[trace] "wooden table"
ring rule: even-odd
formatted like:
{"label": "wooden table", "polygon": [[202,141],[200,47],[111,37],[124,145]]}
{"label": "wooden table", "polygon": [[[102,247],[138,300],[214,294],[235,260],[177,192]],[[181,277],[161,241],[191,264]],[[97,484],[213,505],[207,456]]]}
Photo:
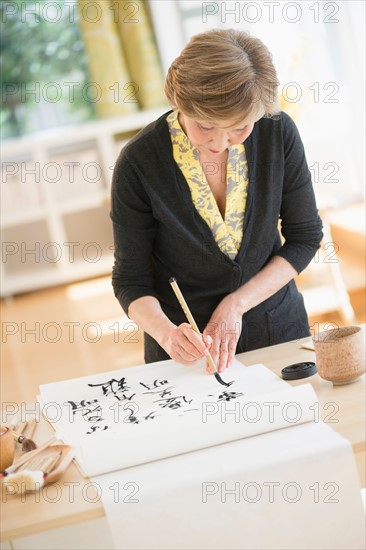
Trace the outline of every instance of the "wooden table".
{"label": "wooden table", "polygon": [[[103,517],[104,511],[96,490],[91,482],[82,476],[74,462],[60,481],[53,486],[44,487],[39,493],[28,493],[22,497],[13,495],[7,495],[2,488],[1,523],[1,541],[7,541],[52,529],[73,525],[85,521]],[[319,399],[319,417],[340,434],[348,439],[352,445],[360,479],[360,487],[366,487],[365,474],[365,375],[358,381],[348,385],[336,386],[322,379],[316,374],[309,378],[288,382],[294,386],[305,383],[311,383]],[[281,377],[281,368],[296,362],[316,360],[313,351],[301,347],[310,340],[306,339],[244,353],[237,356],[238,360],[247,365],[262,363]],[[47,440],[53,433],[51,426],[42,419],[33,438],[40,444]]]}

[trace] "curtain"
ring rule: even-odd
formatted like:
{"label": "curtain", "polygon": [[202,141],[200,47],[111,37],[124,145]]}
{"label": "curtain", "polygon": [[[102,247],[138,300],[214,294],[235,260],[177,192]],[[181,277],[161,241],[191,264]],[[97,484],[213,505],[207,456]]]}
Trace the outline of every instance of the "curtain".
{"label": "curtain", "polygon": [[79,23],[85,47],[88,57],[91,98],[95,103],[97,114],[101,117],[109,117],[132,113],[140,109],[147,109],[157,107],[166,103],[163,88],[163,76],[151,25],[145,3],[138,0],[131,1],[123,0],[78,0],[79,10]]}
{"label": "curtain", "polygon": [[[117,26],[132,80],[138,87],[136,91],[141,108],[145,109],[160,106],[165,102],[165,97],[163,93],[163,77],[151,25],[146,8],[146,3],[140,0],[132,2],[128,0],[120,0],[116,3],[122,5],[122,12],[127,15],[118,18],[118,22]],[[136,22],[131,22],[132,17]],[[131,13],[131,8],[135,11]]]}

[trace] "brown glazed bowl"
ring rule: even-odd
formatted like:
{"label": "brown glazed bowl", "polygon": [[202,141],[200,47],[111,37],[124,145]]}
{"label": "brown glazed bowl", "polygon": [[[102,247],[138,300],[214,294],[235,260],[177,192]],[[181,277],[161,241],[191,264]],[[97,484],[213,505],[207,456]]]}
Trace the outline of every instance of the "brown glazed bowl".
{"label": "brown glazed bowl", "polygon": [[12,431],[7,427],[1,426],[0,429],[0,471],[2,471],[9,467],[13,462],[14,458],[15,448],[15,443]]}
{"label": "brown glazed bowl", "polygon": [[316,357],[317,370],[320,377],[331,382],[335,385],[341,385],[350,383],[359,379],[365,372],[365,346],[363,334],[360,327],[354,326],[347,326],[324,331],[314,336],[313,339]]}

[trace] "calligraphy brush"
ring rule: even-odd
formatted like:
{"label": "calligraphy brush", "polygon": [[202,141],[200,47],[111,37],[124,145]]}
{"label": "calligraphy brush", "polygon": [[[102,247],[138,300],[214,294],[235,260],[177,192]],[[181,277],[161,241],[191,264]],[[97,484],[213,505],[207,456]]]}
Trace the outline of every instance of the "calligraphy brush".
{"label": "calligraphy brush", "polygon": [[22,451],[24,452],[28,452],[38,448],[33,440],[28,438],[21,434],[12,431],[15,442],[20,443],[22,446]]}
{"label": "calligraphy brush", "polygon": [[[38,490],[43,487],[45,480],[48,475],[54,468],[62,455],[62,451],[58,451],[57,453],[50,456],[39,459],[38,463],[30,460],[30,464],[24,463],[24,469],[21,465],[18,471],[7,474],[4,480],[4,484],[9,487],[11,487],[14,493],[25,493],[23,492]],[[31,466],[36,466],[38,469],[30,469]]]}
{"label": "calligraphy brush", "polygon": [[28,462],[36,456],[38,455],[48,447],[52,445],[58,438],[54,436],[52,438],[36,449],[27,453],[25,453],[17,460],[10,466],[7,469],[0,472],[0,478],[5,476],[19,469],[19,467]]}
{"label": "calligraphy brush", "polygon": [[[184,312],[191,327],[199,336],[202,336],[194,319],[184,298],[182,294],[175,278],[171,277],[169,281],[178,300]],[[230,384],[223,381],[219,373],[218,373],[216,365],[210,353],[208,353],[207,358],[210,365],[213,370],[213,373],[217,381],[221,384],[228,387]]]}

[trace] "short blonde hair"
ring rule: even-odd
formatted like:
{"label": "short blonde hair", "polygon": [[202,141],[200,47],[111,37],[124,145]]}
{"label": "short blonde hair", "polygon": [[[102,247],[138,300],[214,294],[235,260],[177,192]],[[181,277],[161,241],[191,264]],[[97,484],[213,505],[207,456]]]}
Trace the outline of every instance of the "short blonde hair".
{"label": "short blonde hair", "polygon": [[179,56],[173,62],[169,68],[165,83],[165,94],[172,108],[180,111],[189,117],[212,122],[230,120],[241,122],[250,117],[257,119],[263,116],[272,116],[280,111],[277,101],[277,88],[279,83],[270,52],[260,39],[252,36],[248,33],[231,29],[213,29],[192,37]]}

